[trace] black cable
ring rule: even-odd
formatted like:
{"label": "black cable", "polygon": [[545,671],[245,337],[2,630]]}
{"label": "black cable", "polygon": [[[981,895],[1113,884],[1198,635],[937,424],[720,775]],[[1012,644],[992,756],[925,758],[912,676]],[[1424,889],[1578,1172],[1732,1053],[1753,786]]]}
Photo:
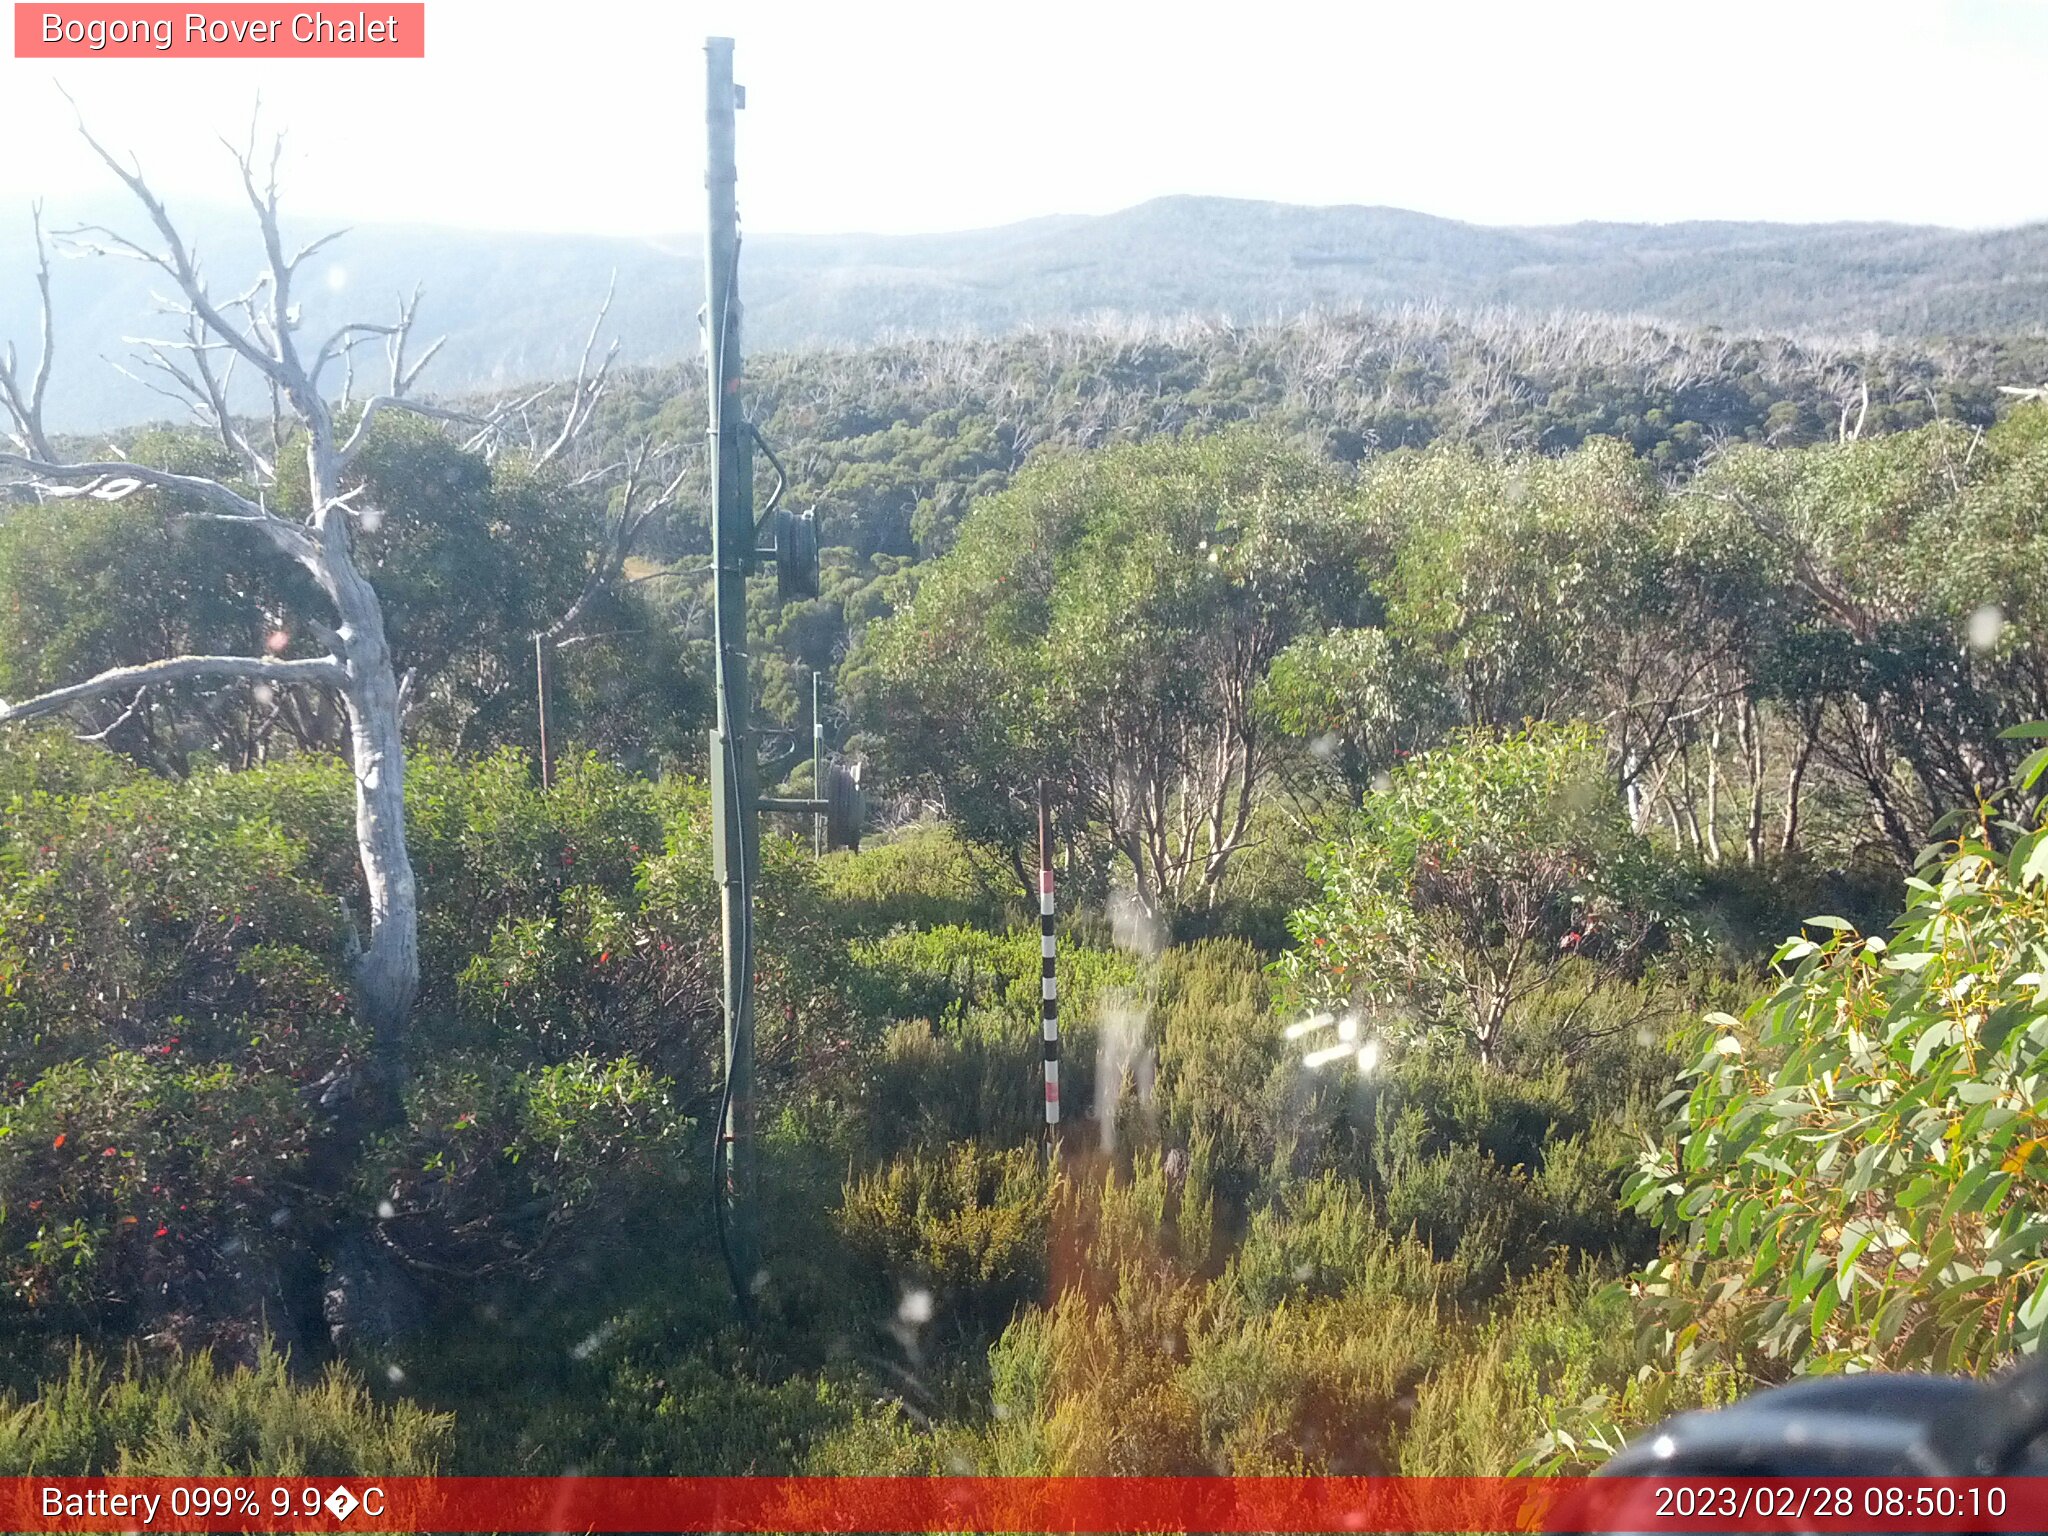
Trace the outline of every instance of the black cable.
{"label": "black cable", "polygon": [[[712,1193],[717,1234],[738,1311],[744,1323],[752,1318],[751,1290],[747,1277],[742,1276],[730,1235],[725,1184],[729,1145],[727,1122],[732,1106],[733,1062],[727,1061],[715,1123],[712,1162]],[[747,962],[740,967],[736,1000],[731,1015],[736,1057],[739,1021],[746,1017],[751,998],[752,976],[752,897],[747,860],[746,841],[743,830],[738,850],[741,918],[740,949]],[[730,782],[739,787],[737,756],[730,733],[725,734],[725,751]]]}
{"label": "black cable", "polygon": [[719,1244],[742,1323],[751,1320],[751,1300],[749,1290],[740,1271],[729,1233],[725,1184],[726,1152],[726,1122],[731,1106],[731,1073],[728,1069],[722,1085],[714,1128],[714,1140],[712,1152],[712,1191],[714,1215]]}
{"label": "black cable", "polygon": [[[732,1243],[727,1206],[726,1173],[730,1158],[727,1125],[732,1105],[733,1061],[727,1061],[715,1120],[712,1156],[712,1197],[717,1237],[742,1322],[751,1319],[751,1291]],[[740,917],[738,940],[745,961],[739,969],[738,987],[727,1022],[733,1033],[736,1056],[739,1042],[739,1022],[747,1016],[752,984],[752,897],[747,862],[747,842],[743,827],[736,853],[739,861]],[[722,444],[724,419],[723,368],[740,246],[737,231],[718,316],[718,328],[709,338],[713,348],[711,397],[715,431]],[[728,782],[737,797],[746,791],[740,777],[730,709],[723,738]],[[719,646],[719,683],[729,701],[733,696],[728,646]],[[719,573],[714,569],[714,590]],[[714,517],[717,489],[714,485]]]}

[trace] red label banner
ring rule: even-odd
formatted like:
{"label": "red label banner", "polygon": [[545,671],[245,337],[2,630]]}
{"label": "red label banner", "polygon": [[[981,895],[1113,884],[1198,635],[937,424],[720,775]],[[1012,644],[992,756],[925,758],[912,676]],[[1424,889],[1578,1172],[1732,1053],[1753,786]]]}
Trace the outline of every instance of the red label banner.
{"label": "red label banner", "polygon": [[0,1479],[0,1528],[11,1531],[714,1532],[1359,1532],[2011,1532],[2048,1530],[2048,1479],[1640,1478],[1588,1479],[1259,1477],[1156,1478],[788,1477],[686,1478],[30,1478]]}
{"label": "red label banner", "polygon": [[16,58],[423,58],[425,54],[425,5],[423,1],[321,6],[260,3],[227,3],[194,5],[25,3],[14,4],[14,51]]}

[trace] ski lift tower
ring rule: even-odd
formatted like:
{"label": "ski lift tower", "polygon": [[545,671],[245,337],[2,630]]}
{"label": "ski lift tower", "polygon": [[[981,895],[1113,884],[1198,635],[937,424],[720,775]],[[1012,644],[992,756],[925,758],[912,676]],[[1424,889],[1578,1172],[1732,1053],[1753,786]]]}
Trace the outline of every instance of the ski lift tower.
{"label": "ski lift tower", "polygon": [[[793,514],[780,506],[788,477],[743,407],[734,120],[746,97],[733,78],[733,39],[714,37],[706,40],[707,211],[706,300],[703,321],[707,373],[717,724],[709,739],[714,874],[721,890],[725,1069],[713,1161],[713,1198],[725,1257],[742,1313],[763,1279],[757,1240],[753,1070],[754,888],[759,868],[759,813],[773,810],[823,818],[828,847],[857,847],[864,810],[858,768],[825,760],[815,718],[813,798],[763,798],[761,783],[775,784],[794,765],[802,748],[790,746],[764,766],[752,717],[747,648],[747,577],[773,566],[780,601],[817,596],[820,558],[814,511]],[[754,454],[758,447],[775,469],[776,485],[758,519],[754,507]]]}

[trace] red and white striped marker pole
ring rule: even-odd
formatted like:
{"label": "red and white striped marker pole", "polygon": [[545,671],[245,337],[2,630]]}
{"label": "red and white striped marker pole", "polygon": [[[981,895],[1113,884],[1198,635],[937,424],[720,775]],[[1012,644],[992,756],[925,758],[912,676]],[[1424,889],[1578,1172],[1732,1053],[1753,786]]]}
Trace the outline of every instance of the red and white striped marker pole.
{"label": "red and white striped marker pole", "polygon": [[1056,1135],[1060,1117],[1059,1072],[1059,1039],[1054,922],[1055,906],[1049,814],[1042,779],[1037,787],[1039,858],[1039,890],[1042,962],[1042,1023],[1045,1117],[1048,1151]]}

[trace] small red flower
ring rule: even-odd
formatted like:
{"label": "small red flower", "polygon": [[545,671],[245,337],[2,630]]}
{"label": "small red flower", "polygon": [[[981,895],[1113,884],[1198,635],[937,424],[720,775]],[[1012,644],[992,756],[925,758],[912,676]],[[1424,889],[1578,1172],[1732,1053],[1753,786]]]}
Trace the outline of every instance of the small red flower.
{"label": "small red flower", "polygon": [[154,1237],[161,1238],[167,1235],[169,1231],[168,1225],[161,1225],[156,1229]]}
{"label": "small red flower", "polygon": [[116,1147],[109,1146],[105,1148],[102,1154],[102,1158],[110,1158],[118,1155]]}
{"label": "small red flower", "polygon": [[52,1143],[53,1150],[62,1148],[65,1144],[67,1139],[67,1135],[63,1133],[59,1133],[54,1139]]}

